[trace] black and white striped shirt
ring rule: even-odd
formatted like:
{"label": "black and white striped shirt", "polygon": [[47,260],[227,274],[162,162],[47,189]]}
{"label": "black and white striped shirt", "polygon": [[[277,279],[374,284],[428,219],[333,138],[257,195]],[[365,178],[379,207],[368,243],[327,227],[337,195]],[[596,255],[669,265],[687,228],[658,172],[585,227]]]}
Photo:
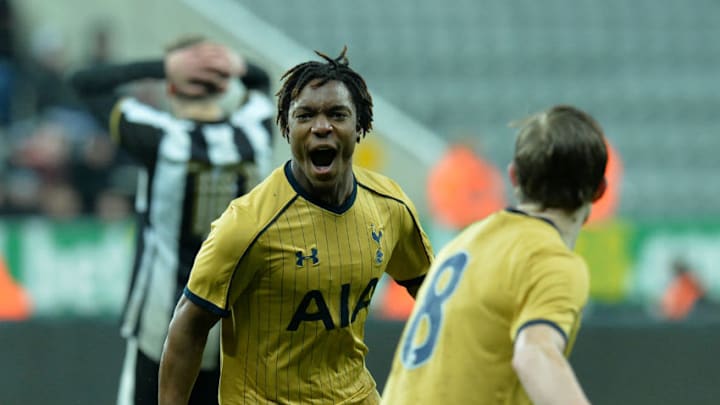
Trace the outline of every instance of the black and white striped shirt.
{"label": "black and white striped shirt", "polygon": [[[124,150],[140,164],[141,170],[136,198],[136,209],[139,218],[136,253],[130,289],[123,313],[122,334],[129,338],[136,338],[139,349],[148,357],[159,362],[169,323],[175,306],[186,283],[196,254],[214,219],[221,214],[232,199],[245,193],[271,170],[271,140],[274,105],[270,98],[268,74],[258,66],[248,62],[246,74],[239,78],[247,90],[246,102],[226,118],[215,122],[206,122],[179,118],[131,98],[120,99],[117,91],[122,85],[141,79],[164,79],[164,61],[156,60],[96,66],[75,72],[69,82],[99,122],[109,123],[110,132]],[[216,366],[219,355],[219,327],[211,331],[202,364],[203,368]]]}
{"label": "black and white striped shirt", "polygon": [[[130,98],[118,102],[110,120],[111,134],[128,153],[135,157],[142,166],[136,201],[136,209],[140,217],[136,256],[130,290],[123,316],[122,334],[127,337],[136,336],[139,348],[148,356],[159,361],[173,310],[187,281],[195,256],[210,228],[210,223],[220,215],[231,200],[243,194],[268,174],[271,166],[271,134],[268,124],[274,113],[274,106],[266,95],[259,92],[250,92],[248,102],[226,119],[214,122],[206,122],[180,119]],[[217,358],[217,350],[212,350],[208,357]]]}

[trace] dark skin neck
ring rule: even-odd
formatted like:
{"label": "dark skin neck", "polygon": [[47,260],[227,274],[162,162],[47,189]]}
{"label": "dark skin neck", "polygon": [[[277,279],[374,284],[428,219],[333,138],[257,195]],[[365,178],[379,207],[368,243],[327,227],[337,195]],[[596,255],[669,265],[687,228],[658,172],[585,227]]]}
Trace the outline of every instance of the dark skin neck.
{"label": "dark skin neck", "polygon": [[340,206],[352,195],[354,181],[351,169],[345,173],[333,184],[315,186],[310,182],[294,160],[291,163],[291,168],[293,175],[302,189],[315,199],[330,206]]}

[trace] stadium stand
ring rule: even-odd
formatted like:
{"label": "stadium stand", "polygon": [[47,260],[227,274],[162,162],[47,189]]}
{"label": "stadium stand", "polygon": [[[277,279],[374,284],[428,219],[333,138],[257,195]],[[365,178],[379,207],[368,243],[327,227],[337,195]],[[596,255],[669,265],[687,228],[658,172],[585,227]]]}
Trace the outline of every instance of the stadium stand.
{"label": "stadium stand", "polygon": [[485,1],[459,0],[448,3],[426,0],[409,2],[365,1],[353,5],[352,12],[338,4],[327,4],[321,0],[287,3],[234,0],[305,45],[323,49],[340,49],[345,42],[353,52],[356,65],[374,83],[377,92],[437,133],[451,139],[456,133],[478,133],[486,156],[503,168],[511,156],[509,121],[559,101],[579,105],[596,115],[627,164],[619,213],[637,219],[714,215],[720,211],[720,177],[711,175],[720,165],[715,153],[720,147],[720,122],[715,111],[720,103],[720,88],[712,84],[720,66],[720,43],[709,40],[720,33],[718,3],[702,0],[691,7],[671,0],[626,2],[622,0],[572,2],[520,0],[510,7],[502,0]]}

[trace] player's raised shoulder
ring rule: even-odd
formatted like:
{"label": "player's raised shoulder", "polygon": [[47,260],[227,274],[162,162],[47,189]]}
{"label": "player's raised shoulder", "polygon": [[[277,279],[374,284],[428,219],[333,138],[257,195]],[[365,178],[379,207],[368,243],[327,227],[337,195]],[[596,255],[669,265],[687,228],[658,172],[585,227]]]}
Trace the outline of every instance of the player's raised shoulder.
{"label": "player's raised shoulder", "polygon": [[212,223],[211,230],[208,240],[212,240],[215,245],[219,255],[227,257],[234,255],[240,256],[244,251],[241,247],[246,247],[266,229],[284,210],[292,201],[295,195],[285,179],[281,169],[272,172],[267,178],[246,194],[231,201],[222,215]]}
{"label": "player's raised shoulder", "polygon": [[393,180],[379,173],[358,166],[354,166],[353,169],[358,185],[371,191],[384,196],[399,200],[406,204],[410,204],[410,200],[400,186]]}
{"label": "player's raised shoulder", "polygon": [[233,200],[230,205],[238,214],[243,216],[242,220],[263,223],[273,219],[276,214],[289,204],[296,194],[287,181],[282,166],[272,171],[270,175],[246,194]]}

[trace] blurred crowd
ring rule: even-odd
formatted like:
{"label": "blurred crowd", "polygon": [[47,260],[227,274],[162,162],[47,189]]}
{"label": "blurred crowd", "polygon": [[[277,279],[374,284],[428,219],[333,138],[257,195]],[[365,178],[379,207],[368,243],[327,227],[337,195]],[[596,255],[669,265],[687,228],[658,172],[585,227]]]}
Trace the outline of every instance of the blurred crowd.
{"label": "blurred crowd", "polygon": [[[99,23],[89,29],[84,60],[70,62],[62,33],[48,26],[27,30],[22,28],[9,0],[0,0],[0,215],[40,215],[59,220],[72,219],[91,214],[107,221],[124,218],[131,214],[136,179],[132,162],[117,149],[101,124],[96,123],[76,97],[66,80],[71,68],[109,62],[112,52],[112,39],[111,28]],[[142,86],[146,94],[138,94],[146,101],[157,103],[148,86]]]}

